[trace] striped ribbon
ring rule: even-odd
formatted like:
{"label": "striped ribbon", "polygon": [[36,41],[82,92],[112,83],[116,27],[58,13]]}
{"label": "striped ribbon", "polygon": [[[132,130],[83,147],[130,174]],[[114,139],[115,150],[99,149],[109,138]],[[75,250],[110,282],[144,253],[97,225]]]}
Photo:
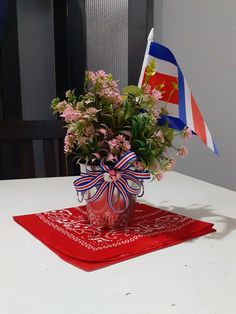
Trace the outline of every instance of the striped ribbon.
{"label": "striped ribbon", "polygon": [[[97,170],[93,171],[86,168],[86,173],[81,173],[81,177],[74,181],[74,186],[77,194],[81,194],[82,197],[81,202],[85,197],[85,193],[91,189],[95,187],[96,191],[93,195],[88,197],[86,200],[89,202],[93,202],[97,200],[103,192],[107,189],[107,200],[109,205],[114,211],[119,212],[123,212],[128,208],[129,204],[129,194],[135,195],[142,196],[144,191],[143,180],[150,179],[150,175],[148,171],[140,171],[131,169],[132,163],[138,158],[134,152],[128,152],[116,163],[111,170],[108,165],[105,164],[104,159],[101,161],[100,166],[101,170]],[[114,193],[116,189],[120,194],[124,202],[124,208],[120,209],[115,207],[113,203],[114,201]]]}

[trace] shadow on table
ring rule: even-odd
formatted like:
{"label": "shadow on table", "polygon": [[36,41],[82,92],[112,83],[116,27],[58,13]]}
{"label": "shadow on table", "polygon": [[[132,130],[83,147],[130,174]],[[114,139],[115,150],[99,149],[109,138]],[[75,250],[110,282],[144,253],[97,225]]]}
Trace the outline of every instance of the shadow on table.
{"label": "shadow on table", "polygon": [[[236,219],[234,218],[214,213],[214,209],[209,206],[211,205],[207,205],[203,206],[199,204],[192,204],[186,208],[169,205],[169,202],[165,201],[164,201],[157,205],[162,209],[169,211],[171,211],[177,214],[183,215],[194,219],[201,220],[214,223],[216,230],[217,228],[217,223],[219,223],[223,225],[223,229],[221,226],[222,231],[218,231],[214,233],[207,235],[208,238],[221,239],[222,239],[228,235],[234,230],[236,229]],[[142,199],[142,203],[156,207],[158,206],[143,200]]]}

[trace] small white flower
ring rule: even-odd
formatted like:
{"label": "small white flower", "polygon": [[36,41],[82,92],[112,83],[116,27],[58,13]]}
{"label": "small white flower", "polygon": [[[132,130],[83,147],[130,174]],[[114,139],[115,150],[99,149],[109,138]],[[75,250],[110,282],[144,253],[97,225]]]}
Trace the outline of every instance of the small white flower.
{"label": "small white flower", "polygon": [[109,182],[113,181],[112,180],[109,173],[104,173],[103,178],[104,176],[104,181]]}

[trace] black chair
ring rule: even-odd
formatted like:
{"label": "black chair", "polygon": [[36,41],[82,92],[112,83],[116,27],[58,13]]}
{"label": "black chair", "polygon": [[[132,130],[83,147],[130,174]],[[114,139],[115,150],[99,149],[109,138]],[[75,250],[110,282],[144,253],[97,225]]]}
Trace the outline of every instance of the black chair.
{"label": "black chair", "polygon": [[43,152],[43,156],[44,160],[39,160],[44,166],[44,177],[75,175],[75,173],[71,158],[69,160],[65,157],[64,150],[64,138],[66,130],[63,126],[63,121],[59,120],[38,121],[6,120],[0,120],[0,148],[1,152],[0,157],[0,179],[31,178],[36,176],[35,151],[35,141],[40,141]]}

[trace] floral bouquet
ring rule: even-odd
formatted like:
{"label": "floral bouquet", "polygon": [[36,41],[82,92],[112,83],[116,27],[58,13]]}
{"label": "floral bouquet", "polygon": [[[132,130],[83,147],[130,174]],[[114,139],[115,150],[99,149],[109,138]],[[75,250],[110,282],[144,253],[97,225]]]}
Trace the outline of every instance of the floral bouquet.
{"label": "floral bouquet", "polygon": [[[136,196],[143,195],[143,180],[151,178],[161,180],[164,172],[172,170],[177,156],[185,156],[188,150],[184,145],[178,146],[174,143],[176,137],[184,139],[191,137],[191,130],[186,128],[182,131],[176,131],[168,126],[168,122],[161,124],[162,116],[169,114],[165,105],[160,105],[160,101],[165,91],[165,82],[152,89],[149,84],[149,80],[156,70],[156,61],[152,60],[147,67],[145,81],[142,88],[132,85],[125,87],[120,94],[117,81],[113,80],[112,75],[101,70],[97,72],[86,72],[85,79],[85,94],[77,97],[74,92],[70,90],[66,92],[66,100],[61,101],[57,98],[52,101],[52,109],[64,119],[67,132],[65,139],[65,153],[74,155],[77,162],[84,166],[85,172],[81,172],[81,177],[74,182],[75,187],[82,200],[86,198],[88,215],[91,224],[99,227],[110,228],[125,227],[132,218],[132,214],[135,204]],[[173,81],[173,90],[169,96],[169,101],[178,84]]]}

